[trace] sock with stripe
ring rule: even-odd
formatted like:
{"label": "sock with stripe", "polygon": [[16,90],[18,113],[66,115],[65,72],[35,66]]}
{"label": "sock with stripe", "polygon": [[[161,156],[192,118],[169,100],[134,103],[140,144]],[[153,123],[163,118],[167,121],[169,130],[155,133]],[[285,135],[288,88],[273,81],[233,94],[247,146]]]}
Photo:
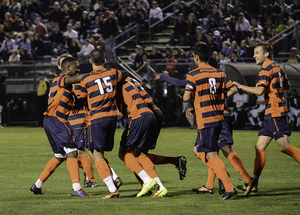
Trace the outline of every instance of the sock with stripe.
{"label": "sock with stripe", "polygon": [[[67,158],[67,167],[69,171],[73,186],[73,189],[76,191],[80,189],[81,189],[80,185],[79,174],[79,170],[77,158]],[[78,183],[80,188],[78,189]],[[74,188],[74,184],[76,184],[75,186]]]}
{"label": "sock with stripe", "polygon": [[178,158],[176,157],[169,157],[160,155],[152,154],[147,154],[147,155],[151,161],[152,161],[154,165],[167,164],[175,164],[173,165],[178,166]]}
{"label": "sock with stripe", "polygon": [[237,172],[240,173],[243,178],[244,179],[245,183],[249,183],[251,181],[251,177],[250,176],[245,168],[245,167],[242,161],[239,156],[238,156],[236,152],[233,152],[229,154],[228,159]]}
{"label": "sock with stripe", "polygon": [[117,189],[114,184],[111,175],[110,169],[107,164],[105,160],[103,159],[98,161],[95,164],[97,170],[99,175],[102,179],[103,181],[107,186],[109,190],[109,192],[113,192],[117,190]]}
{"label": "sock with stripe", "polygon": [[[56,169],[61,163],[59,160],[54,157],[46,164],[46,165],[44,169],[39,178],[39,180],[43,183],[51,176]],[[41,186],[39,182],[38,185],[40,185],[40,187],[37,186],[37,183],[36,185],[39,189]]]}
{"label": "sock with stripe", "polygon": [[258,178],[259,178],[265,165],[266,161],[266,153],[265,149],[256,149],[256,156],[254,165],[254,169],[253,174]]}
{"label": "sock with stripe", "polygon": [[228,176],[226,168],[224,164],[220,158],[218,157],[220,156],[214,156],[208,160],[208,164],[209,162],[213,168],[212,168],[213,170],[216,174],[219,179],[223,182],[226,192],[227,192],[231,191],[234,187],[230,180],[229,176]]}
{"label": "sock with stripe", "polygon": [[93,182],[94,183],[95,183],[94,174],[93,164],[91,158],[86,154],[85,156],[79,159],[81,164],[82,164],[84,172],[85,172],[88,179],[88,180]]}
{"label": "sock with stripe", "polygon": [[144,155],[140,155],[137,159],[140,164],[150,177],[154,179],[154,178],[158,177],[158,175],[155,169],[154,165],[150,159],[148,158],[146,154],[142,154]]}
{"label": "sock with stripe", "polygon": [[284,154],[285,153],[288,154],[290,156],[296,161],[299,163],[300,163],[300,150],[297,148],[291,145],[285,150]]}

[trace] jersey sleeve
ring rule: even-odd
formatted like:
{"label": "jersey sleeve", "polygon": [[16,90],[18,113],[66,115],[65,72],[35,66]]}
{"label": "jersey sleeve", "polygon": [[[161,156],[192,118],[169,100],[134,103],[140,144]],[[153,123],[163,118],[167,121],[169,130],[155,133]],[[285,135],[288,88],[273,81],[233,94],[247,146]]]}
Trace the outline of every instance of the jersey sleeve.
{"label": "jersey sleeve", "polygon": [[267,71],[263,70],[262,69],[259,73],[259,81],[257,86],[262,86],[266,88],[269,86],[271,78],[268,74]]}
{"label": "jersey sleeve", "polygon": [[186,78],[186,82],[185,91],[194,91],[196,87],[195,81],[193,77],[193,75],[192,77],[189,73]]}
{"label": "jersey sleeve", "polygon": [[65,80],[65,79],[67,76],[68,75],[63,75],[59,78],[58,83],[58,87],[62,88],[65,87],[66,87]]}
{"label": "jersey sleeve", "polygon": [[230,88],[234,87],[233,82],[229,79],[228,78],[225,74],[224,83],[225,81],[225,85],[227,92]]}

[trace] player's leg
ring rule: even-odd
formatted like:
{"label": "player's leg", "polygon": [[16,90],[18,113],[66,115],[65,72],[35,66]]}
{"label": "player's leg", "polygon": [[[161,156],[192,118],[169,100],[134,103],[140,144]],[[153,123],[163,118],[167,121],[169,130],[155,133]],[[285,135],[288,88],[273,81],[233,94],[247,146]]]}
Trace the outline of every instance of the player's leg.
{"label": "player's leg", "polygon": [[80,148],[78,148],[78,163],[81,163],[83,169],[87,178],[86,183],[83,185],[86,187],[97,187],[97,185],[94,178],[94,171],[93,164],[91,159],[86,153],[86,148],[84,147]]}
{"label": "player's leg", "polygon": [[119,190],[119,188],[123,183],[123,181],[121,179],[116,173],[112,167],[109,162],[106,158],[104,158],[107,164],[110,169],[112,178],[117,189]]}
{"label": "player's leg", "polygon": [[300,150],[297,148],[291,145],[290,144],[289,138],[288,135],[283,135],[285,136],[276,140],[276,141],[281,151],[282,152],[292,157],[296,162],[300,163]]}

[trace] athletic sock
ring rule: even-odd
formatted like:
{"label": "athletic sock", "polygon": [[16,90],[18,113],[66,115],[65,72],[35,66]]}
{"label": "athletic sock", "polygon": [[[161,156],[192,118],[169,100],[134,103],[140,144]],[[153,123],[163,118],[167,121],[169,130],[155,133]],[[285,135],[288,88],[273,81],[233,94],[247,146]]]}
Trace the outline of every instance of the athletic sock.
{"label": "athletic sock", "polygon": [[155,178],[159,176],[158,175],[155,169],[154,165],[151,160],[146,156],[148,155],[142,154],[144,155],[140,155],[137,159],[139,163],[140,163],[143,168],[151,178]]}
{"label": "athletic sock", "polygon": [[157,177],[153,179],[158,183],[156,184],[158,184],[160,189],[162,189],[164,187],[159,177]]}
{"label": "athletic sock", "polygon": [[152,161],[154,165],[167,164],[175,164],[173,165],[178,166],[178,158],[176,157],[169,157],[160,155],[152,154],[147,154],[147,155],[151,161]]}
{"label": "athletic sock", "polygon": [[229,176],[228,176],[226,168],[224,164],[219,157],[220,156],[215,156],[211,158],[207,161],[212,165],[214,171],[219,179],[223,182],[226,192],[227,192],[231,191],[234,187],[230,180]]}
{"label": "athletic sock", "polygon": [[81,159],[78,157],[77,156],[78,167],[82,169],[83,169],[83,164],[82,166]]}
{"label": "athletic sock", "polygon": [[56,169],[61,163],[57,158],[53,157],[46,165],[44,169],[39,178],[39,180],[43,183],[49,178]]}
{"label": "athletic sock", "polygon": [[103,159],[98,161],[95,164],[97,170],[99,175],[107,186],[109,190],[109,192],[113,192],[117,190],[117,189],[114,184],[112,179],[110,169],[107,164],[105,160]]}
{"label": "athletic sock", "polygon": [[82,188],[81,187],[80,183],[73,183],[72,186],[74,190],[74,191],[78,191]]}
{"label": "athletic sock", "polygon": [[[141,186],[143,186],[143,182],[144,183],[138,175],[139,174],[134,173],[135,176],[139,182]],[[150,177],[150,176],[149,175],[149,177]]]}
{"label": "athletic sock", "polygon": [[83,167],[84,172],[85,172],[88,179],[88,180],[93,182],[94,183],[95,183],[94,174],[93,164],[91,158],[86,154],[85,156],[79,159],[79,160]]}
{"label": "athletic sock", "polygon": [[151,177],[149,176],[145,170],[143,170],[137,174],[143,182],[144,183],[149,183],[151,181]]}
{"label": "athletic sock", "polygon": [[291,145],[285,150],[284,154],[285,153],[288,154],[290,156],[296,161],[299,163],[300,163],[300,150],[297,148]]}
{"label": "athletic sock", "polygon": [[70,173],[71,181],[72,179],[72,184],[76,183],[80,183],[79,176],[79,170],[78,165],[77,158],[67,158],[67,167]]}
{"label": "athletic sock", "polygon": [[208,168],[213,169],[212,165],[208,162],[206,161],[206,157],[204,156],[206,156],[204,152],[201,152],[197,154],[197,156]]}
{"label": "athletic sock", "polygon": [[125,152],[127,153],[124,153],[124,161],[123,161],[126,166],[133,172],[137,174],[143,170],[143,168],[140,164],[137,159],[133,154],[134,153],[129,152]]}
{"label": "athletic sock", "polygon": [[41,188],[43,184],[43,183],[39,178],[35,184],[37,188]]}
{"label": "athletic sock", "polygon": [[208,178],[206,183],[205,186],[206,187],[209,189],[213,189],[214,187],[214,183],[216,175],[214,171],[212,169],[208,168]]}
{"label": "athletic sock", "polygon": [[255,122],[253,117],[252,116],[247,119],[251,122],[252,126],[255,126]]}
{"label": "athletic sock", "polygon": [[229,154],[228,159],[237,172],[240,173],[243,178],[244,179],[245,183],[249,183],[251,181],[251,177],[250,176],[245,168],[245,167],[242,161],[239,156],[238,156],[236,152],[233,152]]}
{"label": "athletic sock", "polygon": [[266,151],[263,149],[256,149],[256,156],[255,161],[253,174],[259,178],[264,167],[266,162]]}
{"label": "athletic sock", "polygon": [[110,168],[111,174],[111,175],[114,181],[118,178],[118,176],[115,172],[113,168],[112,167]]}

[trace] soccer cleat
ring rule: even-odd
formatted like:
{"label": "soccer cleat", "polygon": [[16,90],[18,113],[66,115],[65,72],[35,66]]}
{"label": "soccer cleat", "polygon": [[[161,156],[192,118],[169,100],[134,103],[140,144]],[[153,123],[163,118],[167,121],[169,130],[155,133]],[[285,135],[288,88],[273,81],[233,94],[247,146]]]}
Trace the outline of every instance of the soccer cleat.
{"label": "soccer cleat", "polygon": [[166,188],[164,186],[163,188],[157,191],[153,196],[153,198],[159,197],[163,197],[167,195],[168,192]]}
{"label": "soccer cleat", "polygon": [[30,189],[30,192],[34,193],[36,195],[47,195],[40,189],[42,188],[37,188],[35,184],[34,183]]}
{"label": "soccer cleat", "polygon": [[[243,191],[246,191],[247,185],[246,187],[246,183],[242,185],[238,185],[237,188]],[[254,193],[258,192],[258,188],[257,184],[255,185],[254,186],[251,191],[253,193]]]}
{"label": "soccer cleat", "polygon": [[257,180],[253,178],[250,179],[252,180],[248,183],[247,184],[245,183],[246,188],[245,195],[245,196],[249,195],[254,187],[256,186],[256,190],[257,188],[256,184],[257,186]]}
{"label": "soccer cleat", "polygon": [[[149,191],[145,194],[139,197],[149,196],[152,196],[153,192],[151,190]],[[135,197],[138,195],[136,194],[132,195],[129,197]]]}
{"label": "soccer cleat", "polygon": [[186,165],[187,161],[185,157],[183,156],[179,156],[178,159],[178,168],[180,179],[181,180],[183,180],[186,174],[187,168],[186,170]]}
{"label": "soccer cleat", "polygon": [[114,182],[115,185],[118,190],[119,188],[122,184],[123,183],[120,177],[117,177],[115,181]]}
{"label": "soccer cleat", "polygon": [[[222,181],[219,179],[218,178],[219,184],[219,194],[221,195],[225,193],[225,188]],[[230,177],[229,173],[227,171],[228,177]]]}
{"label": "soccer cleat", "polygon": [[214,189],[211,189],[207,188],[205,185],[199,188],[195,188],[191,190],[199,194],[214,194]]}
{"label": "soccer cleat", "polygon": [[144,183],[143,186],[142,190],[136,195],[136,197],[140,197],[144,195],[154,187],[157,183],[154,179],[151,179],[151,181],[147,183]]}
{"label": "soccer cleat", "polygon": [[73,189],[72,188],[71,196],[87,197],[90,197],[90,195],[86,193],[83,189],[79,189],[81,190],[76,191]]}
{"label": "soccer cleat", "polygon": [[236,195],[237,195],[238,192],[237,191],[235,187],[230,191],[229,192],[225,192],[223,196],[220,200],[227,200]]}
{"label": "soccer cleat", "polygon": [[88,182],[83,185],[87,188],[93,188],[97,187],[96,181],[95,183],[89,180]]}
{"label": "soccer cleat", "polygon": [[104,197],[101,198],[103,199],[108,199],[115,198],[119,198],[119,193],[117,189],[115,192],[108,192],[108,194]]}

